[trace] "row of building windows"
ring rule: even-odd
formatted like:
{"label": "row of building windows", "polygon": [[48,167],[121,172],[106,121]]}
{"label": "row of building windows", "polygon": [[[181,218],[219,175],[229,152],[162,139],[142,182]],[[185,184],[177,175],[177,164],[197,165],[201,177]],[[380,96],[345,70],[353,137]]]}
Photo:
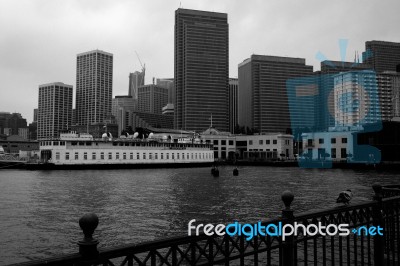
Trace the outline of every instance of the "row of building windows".
{"label": "row of building windows", "polygon": [[[341,138],[341,143],[346,144],[347,142],[347,138]],[[313,145],[313,139],[308,139],[307,142],[308,140],[308,144],[309,146]],[[322,138],[321,137],[318,141],[319,144],[324,144],[324,141],[326,141]],[[331,144],[336,144],[337,142],[336,143],[336,138],[331,138]]]}
{"label": "row of building windows", "polygon": [[[265,139],[265,144],[267,145],[271,144],[271,140],[267,139],[266,141]],[[264,144],[264,140],[260,139],[259,141],[259,145],[263,145]],[[249,145],[253,145],[253,140],[249,140]],[[272,140],[272,144],[277,144],[277,140]],[[288,146],[290,142],[288,139],[287,142],[285,140],[285,144],[287,143]]]}
{"label": "row of building windows", "polygon": [[[123,153],[115,152],[117,153],[107,152],[109,153],[102,152],[99,154],[95,152],[91,152],[91,160],[98,160],[96,159],[104,160],[107,156],[108,160],[114,159],[118,160],[122,159],[123,160],[135,160],[133,159],[140,160],[140,159],[147,160],[145,159],[153,160],[153,159],[157,160],[159,159],[164,160],[164,159],[168,160],[171,158],[172,160],[177,159],[187,160],[194,159],[212,159],[212,153],[186,153],[186,157],[184,153],[141,153],[137,152],[136,155],[132,152],[128,154],[129,153]],[[71,153],[73,152],[65,152],[65,160],[71,160],[72,158],[75,160],[79,160],[79,152]],[[83,156],[83,160],[88,160],[89,153],[84,151]],[[56,160],[60,160],[60,152],[55,152]],[[74,155],[74,157],[71,156]]]}

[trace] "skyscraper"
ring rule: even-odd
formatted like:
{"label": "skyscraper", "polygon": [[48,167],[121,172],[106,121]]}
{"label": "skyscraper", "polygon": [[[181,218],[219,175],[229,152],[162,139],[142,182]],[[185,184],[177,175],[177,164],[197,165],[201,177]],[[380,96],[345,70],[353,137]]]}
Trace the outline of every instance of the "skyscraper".
{"label": "skyscraper", "polygon": [[138,108],[137,108],[139,112],[144,112],[156,114],[162,114],[162,109],[168,102],[168,89],[166,88],[151,84],[152,85],[148,85],[142,86],[138,88]]}
{"label": "skyscraper", "polygon": [[228,110],[229,45],[229,38],[227,16],[228,14],[184,9],[178,8],[175,13],[175,60],[174,78],[176,95],[174,117],[175,128],[178,129],[202,131],[209,127],[211,115],[212,116],[213,126],[222,131],[228,131],[229,127]]}
{"label": "skyscraper", "polygon": [[39,86],[38,113],[38,117],[37,138],[40,139],[46,138],[59,137],[59,133],[70,128],[72,120],[72,107],[73,89],[72,85],[69,85],[59,82],[44,84]]}
{"label": "skyscraper", "polygon": [[400,43],[382,41],[378,41],[374,40],[375,41],[366,41],[365,46],[366,51],[363,54],[363,61],[371,65],[374,70],[379,73],[385,71],[396,71],[396,67],[400,65]]}
{"label": "skyscraper", "polygon": [[116,118],[118,125],[118,132],[125,130],[130,126],[132,127],[132,116],[134,111],[136,110],[137,100],[134,100],[132,96],[115,96],[115,97],[112,101],[112,115]]}
{"label": "skyscraper", "polygon": [[[238,122],[240,126],[244,126],[260,132],[276,132],[285,133],[293,125],[302,124],[303,127],[308,126],[301,123],[304,117],[299,117],[300,120],[291,121],[289,110],[287,88],[287,81],[291,79],[305,77],[313,75],[313,67],[305,64],[305,59],[273,56],[257,55],[253,55],[239,64],[238,113]],[[314,116],[314,101],[310,98],[302,109],[304,115]],[[306,120],[312,125],[313,119]]]}
{"label": "skyscraper", "polygon": [[76,123],[80,125],[86,125],[94,123],[101,123],[107,116],[111,114],[112,89],[113,75],[113,54],[98,50],[93,50],[93,51],[82,53],[77,55],[76,97]]}
{"label": "skyscraper", "polygon": [[238,123],[238,79],[236,78],[230,78],[229,81],[229,130],[231,133],[235,133],[234,130]]}
{"label": "skyscraper", "polygon": [[140,72],[136,71],[134,73],[130,73],[129,76],[129,88],[128,95],[133,97],[134,100],[137,100],[137,91],[138,87],[143,86],[145,81],[145,71]]}

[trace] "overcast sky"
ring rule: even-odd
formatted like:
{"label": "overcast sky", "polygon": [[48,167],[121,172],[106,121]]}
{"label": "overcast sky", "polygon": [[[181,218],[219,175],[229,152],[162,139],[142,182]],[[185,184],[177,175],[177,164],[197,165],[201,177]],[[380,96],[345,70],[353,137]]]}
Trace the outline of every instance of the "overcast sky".
{"label": "overcast sky", "polygon": [[355,49],[361,54],[365,47],[365,40],[380,40],[400,42],[400,0],[368,0],[337,0],[333,1],[315,0],[119,0],[0,0],[0,111],[19,112],[31,123],[33,116],[33,110],[38,104],[38,85],[57,81],[73,85],[75,94],[76,57],[78,53],[99,49],[112,53],[114,57],[113,95],[128,95],[128,73],[142,69],[134,51],[139,54],[141,61],[146,64],[146,83],[152,83],[152,77],[161,78],[172,78],[174,74],[174,12],[178,7],[193,9],[228,13],[230,61],[230,77],[237,77],[237,65],[252,54],[284,56],[305,58],[308,65],[313,65],[315,70],[319,70],[319,60],[315,57],[319,51],[331,60],[340,60],[339,39],[348,39],[347,60],[353,62]]}

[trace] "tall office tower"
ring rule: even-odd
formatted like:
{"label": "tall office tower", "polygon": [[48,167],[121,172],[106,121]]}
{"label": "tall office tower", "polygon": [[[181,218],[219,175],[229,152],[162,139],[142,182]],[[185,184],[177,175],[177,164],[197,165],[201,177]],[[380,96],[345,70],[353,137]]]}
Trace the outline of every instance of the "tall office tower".
{"label": "tall office tower", "polygon": [[234,130],[238,123],[238,79],[236,78],[229,78],[229,130],[231,133],[235,133]]}
{"label": "tall office tower", "polygon": [[177,129],[203,131],[210,126],[210,119],[212,115],[213,126],[222,131],[228,131],[229,127],[228,111],[228,89],[229,67],[229,34],[227,18],[227,14],[211,12],[182,9],[178,8],[175,13],[175,60],[174,79],[176,96],[174,114],[174,127]]}
{"label": "tall office tower", "polygon": [[87,125],[95,123],[102,123],[107,116],[111,114],[112,89],[113,77],[113,54],[98,50],[93,50],[93,51],[82,53],[77,55],[76,98],[76,123],[80,125]]}
{"label": "tall office tower", "polygon": [[382,116],[382,120],[386,121],[391,120],[396,117],[396,118],[400,118],[400,72],[388,71],[384,71],[384,72],[377,74],[377,78],[378,92],[380,95],[380,100]]}
{"label": "tall office tower", "polygon": [[73,86],[58,82],[40,85],[39,86],[38,117],[37,134],[37,139],[51,138],[55,138],[59,137],[59,133],[64,130],[66,130],[71,127],[72,117],[73,90]]}
{"label": "tall office tower", "polygon": [[335,126],[360,126],[378,122],[382,120],[382,117],[380,109],[380,102],[377,83],[376,73],[371,70],[365,70],[361,71],[356,71],[344,72],[334,75],[334,95],[335,117]]}
{"label": "tall office tower", "polygon": [[34,109],[33,122],[37,122],[38,116],[38,109],[36,108]]}
{"label": "tall office tower", "polygon": [[[313,75],[313,67],[305,64],[305,59],[273,56],[253,55],[239,64],[238,109],[238,122],[240,126],[244,126],[262,132],[279,132],[284,133],[290,128],[292,128],[292,124],[297,124],[297,121],[291,121],[289,111],[287,88],[287,81],[290,79],[306,77]],[[304,113],[314,116],[314,101],[311,99],[303,108]],[[304,123],[299,122],[305,127]]]}
{"label": "tall office tower", "polygon": [[157,79],[156,81],[156,85],[160,87],[162,87],[168,89],[168,103],[173,104],[175,103],[175,94],[174,83],[174,79],[172,78],[166,78],[162,79]]}
{"label": "tall office tower", "polygon": [[136,110],[136,100],[134,100],[132,96],[115,96],[115,97],[112,101],[112,115],[116,118],[118,126],[118,132],[121,132],[120,133],[124,130],[126,130],[129,126],[132,127],[133,112]]}
{"label": "tall office tower", "polygon": [[371,65],[374,70],[379,73],[385,71],[396,71],[396,67],[400,64],[400,43],[381,41],[377,41],[366,41],[365,46],[366,51],[363,54],[363,61]]}
{"label": "tall office tower", "polygon": [[355,62],[335,61],[321,61],[321,69],[319,79],[319,91],[318,100],[316,103],[316,109],[318,110],[316,119],[317,121],[317,130],[326,130],[330,127],[335,126],[334,102],[333,91],[334,85],[334,81],[333,76],[338,73],[343,72],[365,70],[371,69],[371,65],[364,63]]}
{"label": "tall office tower", "polygon": [[148,85],[142,86],[138,88],[138,109],[137,107],[138,112],[144,112],[156,114],[162,114],[162,109],[168,102],[168,89],[166,88],[157,86],[157,85],[152,84]]}
{"label": "tall office tower", "polygon": [[134,73],[130,73],[129,76],[129,87],[128,96],[132,96],[136,101],[137,97],[138,99],[137,94],[138,87],[143,86],[145,81],[145,72],[143,69],[142,72],[135,71]]}

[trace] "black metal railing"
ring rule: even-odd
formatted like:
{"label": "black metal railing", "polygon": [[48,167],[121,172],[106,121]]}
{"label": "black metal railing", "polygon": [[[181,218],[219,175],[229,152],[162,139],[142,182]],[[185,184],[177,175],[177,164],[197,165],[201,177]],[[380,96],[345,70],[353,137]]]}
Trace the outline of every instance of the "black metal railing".
{"label": "black metal railing", "polygon": [[378,234],[372,235],[359,234],[340,235],[330,229],[326,231],[326,235],[317,234],[313,235],[300,233],[295,236],[287,236],[284,242],[281,236],[266,236],[258,235],[247,241],[244,235],[232,237],[226,234],[222,236],[208,236],[204,235],[196,236],[177,237],[134,245],[128,245],[105,249],[97,250],[98,241],[91,237],[99,222],[96,214],[86,214],[80,219],[79,223],[84,233],[84,239],[78,242],[79,248],[79,253],[61,257],[24,263],[23,265],[150,265],[280,265],[288,266],[297,265],[398,265],[400,260],[400,195],[393,192],[394,187],[385,187],[375,184],[373,188],[375,193],[374,200],[359,204],[341,206],[334,208],[294,215],[294,210],[290,207],[295,195],[287,191],[282,194],[282,200],[285,206],[280,219],[270,220],[263,222],[263,226],[272,225],[318,225],[325,226],[332,225],[347,224],[350,231],[373,226],[383,228],[383,236]]}

